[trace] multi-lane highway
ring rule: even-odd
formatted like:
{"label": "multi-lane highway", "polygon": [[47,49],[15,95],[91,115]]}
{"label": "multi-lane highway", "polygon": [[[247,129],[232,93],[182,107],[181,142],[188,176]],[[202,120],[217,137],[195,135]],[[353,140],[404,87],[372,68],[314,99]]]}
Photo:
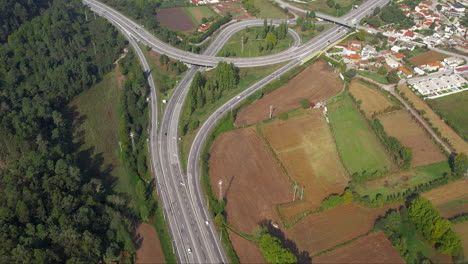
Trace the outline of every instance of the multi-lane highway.
{"label": "multi-lane highway", "polygon": [[[315,38],[300,46],[300,38],[295,32],[291,31],[294,41],[292,47],[285,51],[274,55],[251,58],[221,58],[215,56],[228,39],[235,33],[248,26],[263,25],[263,20],[250,20],[234,23],[224,28],[203,54],[195,54],[177,49],[157,39],[140,26],[113,9],[94,0],[83,0],[92,10],[106,18],[129,38],[137,53],[148,76],[151,87],[151,110],[150,147],[152,167],[157,181],[157,188],[165,213],[166,220],[169,226],[173,241],[173,245],[179,262],[188,263],[228,263],[227,259],[206,206],[199,179],[199,164],[201,151],[204,143],[211,130],[219,119],[232,108],[248,96],[299,64],[305,59],[324,49],[332,43],[346,35],[347,31],[345,27],[337,25]],[[178,132],[180,115],[193,77],[197,71],[202,70],[204,65],[210,67],[215,65],[220,61],[229,61],[240,67],[249,67],[274,64],[287,61],[291,62],[242,92],[230,100],[212,114],[202,126],[194,139],[188,158],[187,175],[183,174],[178,147]],[[133,38],[158,52],[193,65],[179,83],[172,95],[168,103],[158,128],[157,104],[153,84],[148,66],[138,46]],[[382,7],[390,0],[370,0],[341,18],[354,23],[366,15],[370,14],[376,6]],[[277,23],[282,21],[273,21]]]}

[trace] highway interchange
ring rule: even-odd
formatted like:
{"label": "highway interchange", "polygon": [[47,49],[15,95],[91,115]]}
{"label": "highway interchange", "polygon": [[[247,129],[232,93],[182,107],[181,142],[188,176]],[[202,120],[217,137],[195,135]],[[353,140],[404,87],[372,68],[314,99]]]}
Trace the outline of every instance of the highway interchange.
{"label": "highway interchange", "polygon": [[[230,24],[223,29],[203,54],[195,54],[175,48],[155,38],[141,26],[109,7],[95,0],[83,0],[93,11],[107,19],[121,31],[136,51],[147,77],[151,90],[151,122],[149,144],[151,156],[151,166],[157,182],[156,186],[164,209],[166,219],[172,236],[175,253],[180,263],[229,263],[226,256],[206,204],[200,181],[199,169],[200,157],[203,146],[211,130],[219,120],[233,108],[247,97],[312,56],[346,35],[348,31],[346,27],[338,24],[315,38],[301,45],[299,35],[290,29],[289,33],[293,36],[294,42],[288,50],[273,55],[251,58],[224,58],[215,56],[232,35],[246,27],[263,25],[263,20],[246,20]],[[179,118],[192,80],[196,72],[215,65],[220,61],[226,61],[234,63],[237,67],[251,67],[269,65],[289,61],[288,63],[270,75],[261,80],[231,99],[214,112],[204,123],[199,130],[193,142],[188,156],[187,169],[187,175],[184,175],[180,160],[178,141]],[[158,120],[158,103],[155,93],[155,88],[150,69],[146,60],[136,41],[149,46],[156,52],[192,65],[184,77],[178,84],[166,106],[160,124]],[[382,7],[391,0],[370,0],[335,21],[339,23],[343,21],[356,23],[366,16],[372,13],[376,6]],[[292,8],[286,3],[276,0],[280,5],[284,5],[296,11],[307,12],[296,7]],[[283,21],[274,20],[275,24]]]}

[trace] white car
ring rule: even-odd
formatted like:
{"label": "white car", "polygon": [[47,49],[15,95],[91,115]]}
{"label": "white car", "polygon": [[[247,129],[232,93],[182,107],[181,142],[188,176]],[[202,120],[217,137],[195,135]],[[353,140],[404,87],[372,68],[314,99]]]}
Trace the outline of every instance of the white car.
{"label": "white car", "polygon": [[192,252],[191,248],[187,248],[187,252],[190,253]]}

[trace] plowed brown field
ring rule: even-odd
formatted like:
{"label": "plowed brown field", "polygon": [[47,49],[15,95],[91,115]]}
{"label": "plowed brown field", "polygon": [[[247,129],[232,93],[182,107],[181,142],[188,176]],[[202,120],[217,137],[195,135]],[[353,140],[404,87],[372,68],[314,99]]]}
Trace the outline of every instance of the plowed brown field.
{"label": "plowed brown field", "polygon": [[448,218],[464,213],[468,213],[468,179],[461,179],[443,186],[437,188],[423,194],[422,196],[430,200],[436,207],[441,212],[442,216]]}
{"label": "plowed brown field", "polygon": [[340,91],[342,85],[340,81],[334,74],[331,69],[325,61],[320,60],[311,65],[293,78],[285,85],[269,94],[240,112],[237,116],[235,123],[236,127],[260,122],[269,118],[269,110],[271,105],[273,108],[273,116],[285,111],[299,107],[301,99],[306,98],[313,102],[322,101],[331,97]]}
{"label": "plowed brown field", "polygon": [[347,263],[367,263],[371,264],[382,263],[390,263],[394,264],[399,263],[405,263],[399,253],[381,231],[364,237],[344,247],[335,250],[325,255],[313,259],[313,263],[334,263],[338,264]]}
{"label": "plowed brown field", "polygon": [[365,208],[355,203],[351,203],[308,216],[301,220],[291,228],[286,231],[287,237],[295,241],[299,249],[307,251],[311,256],[334,247],[368,232],[373,228],[375,221],[378,217],[384,215],[389,208],[398,208],[401,204],[393,204],[378,208]]}
{"label": "plowed brown field", "polygon": [[229,236],[234,249],[241,263],[267,263],[263,256],[259,249],[257,244],[242,237],[230,231],[229,232]]}
{"label": "plowed brown field", "polygon": [[135,263],[140,264],[148,264],[165,263],[164,256],[161,247],[159,239],[158,239],[156,231],[153,226],[146,223],[143,223],[138,226],[136,234],[137,238],[137,242],[135,244],[137,245],[136,258]]}
{"label": "plowed brown field", "polygon": [[444,54],[433,51],[431,51],[421,54],[409,59],[409,60],[412,64],[416,66],[420,66],[431,62],[436,62],[444,59],[445,58],[449,57],[449,56]]}
{"label": "plowed brown field", "polygon": [[427,104],[409,89],[406,85],[403,85],[398,87],[400,91],[405,93],[405,94],[414,105],[415,109],[423,110],[427,113],[424,116],[428,118],[432,122],[434,126],[438,128],[442,135],[442,137],[446,137],[451,143],[454,147],[457,152],[463,152],[468,155],[468,143],[461,138],[457,133],[442,120]]}
{"label": "plowed brown field", "polygon": [[362,101],[360,107],[365,113],[367,117],[371,117],[375,113],[377,113],[385,110],[393,105],[384,95],[362,82],[357,80],[353,80],[350,85],[349,91],[356,99]]}
{"label": "plowed brown field", "polygon": [[381,121],[387,134],[396,138],[405,146],[411,148],[413,152],[413,156],[412,167],[417,167],[445,160],[446,158],[431,140],[423,128],[415,121],[414,121],[409,113],[403,110],[400,110],[385,114],[378,117]]}
{"label": "plowed brown field", "polygon": [[184,12],[182,8],[166,8],[162,9],[157,9],[157,18],[158,22],[167,27],[174,30],[183,32],[184,31],[188,31],[194,29],[196,25],[192,21],[190,17]]}
{"label": "plowed brown field", "polygon": [[219,179],[223,181],[223,195],[227,202],[226,206],[227,218],[230,224],[237,228],[242,232],[251,234],[260,223],[265,220],[272,220],[280,222],[275,209],[275,205],[288,202],[292,199],[292,191],[291,184],[283,174],[275,159],[271,153],[266,147],[254,128],[246,128],[232,131],[221,135],[216,140],[211,151],[210,163],[209,161],[211,181],[217,196],[219,192],[218,183]]}
{"label": "plowed brown field", "polygon": [[[292,118],[285,121],[277,120],[271,123],[265,124],[262,129],[265,137],[285,167],[288,173],[298,185],[300,190],[304,189],[303,201],[281,206],[280,211],[284,221],[289,222],[299,215],[309,210],[320,207],[322,200],[334,193],[342,193],[348,182],[347,174],[340,161],[334,141],[329,128],[320,110],[306,111],[302,116]],[[299,200],[299,191],[296,196]]]}

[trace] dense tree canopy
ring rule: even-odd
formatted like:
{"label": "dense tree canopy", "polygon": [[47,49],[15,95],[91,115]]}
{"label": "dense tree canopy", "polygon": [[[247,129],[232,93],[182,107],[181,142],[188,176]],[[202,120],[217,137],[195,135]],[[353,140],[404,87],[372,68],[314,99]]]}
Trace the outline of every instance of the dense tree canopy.
{"label": "dense tree canopy", "polygon": [[0,201],[0,263],[96,263],[100,260],[115,260],[119,256],[132,254],[134,248],[129,232],[131,228],[125,198],[111,192],[108,184],[101,174],[91,168],[80,167],[71,138],[70,118],[65,113],[66,106],[72,98],[92,85],[110,70],[125,44],[114,28],[103,19],[86,19],[83,6],[80,0],[52,0],[50,6],[41,15],[22,25],[8,37],[8,42],[0,46],[0,145],[0,189],[2,193]]}
{"label": "dense tree canopy", "polygon": [[291,251],[283,247],[280,240],[278,238],[274,237],[269,234],[264,234],[261,238],[259,242],[259,247],[265,258],[269,263],[276,264],[297,263],[297,259],[295,255],[291,253]]}

